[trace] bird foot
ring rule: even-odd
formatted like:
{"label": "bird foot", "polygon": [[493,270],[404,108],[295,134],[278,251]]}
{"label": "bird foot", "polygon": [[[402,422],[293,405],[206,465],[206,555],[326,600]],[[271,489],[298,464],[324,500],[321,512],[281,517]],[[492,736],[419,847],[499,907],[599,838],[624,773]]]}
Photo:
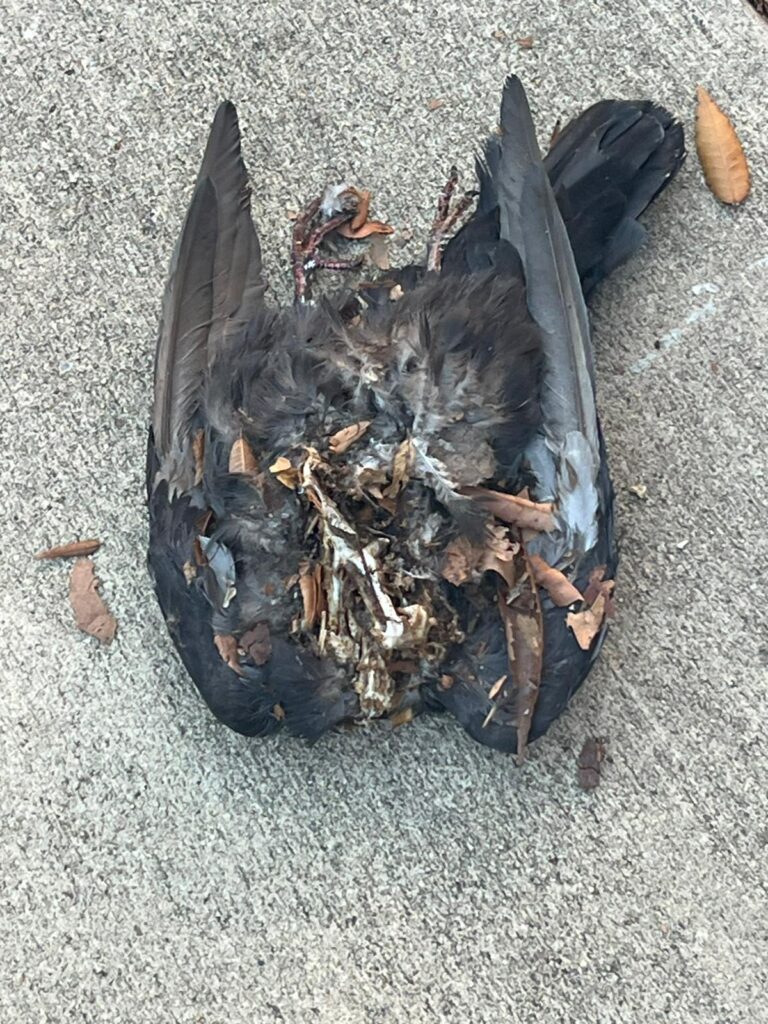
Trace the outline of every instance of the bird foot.
{"label": "bird foot", "polygon": [[340,259],[323,257],[319,255],[320,246],[328,236],[352,219],[355,215],[355,209],[344,210],[324,219],[321,208],[323,200],[320,196],[311,201],[295,220],[292,234],[291,263],[294,280],[295,302],[306,302],[309,297],[309,286],[312,273],[319,269],[335,270],[337,271],[354,269],[360,265],[361,259]]}
{"label": "bird foot", "polygon": [[448,235],[468,210],[478,193],[474,190],[465,192],[451,207],[459,180],[458,170],[455,165],[450,168],[449,177],[438,198],[436,215],[430,233],[428,246],[427,271],[439,271],[441,267],[443,246]]}

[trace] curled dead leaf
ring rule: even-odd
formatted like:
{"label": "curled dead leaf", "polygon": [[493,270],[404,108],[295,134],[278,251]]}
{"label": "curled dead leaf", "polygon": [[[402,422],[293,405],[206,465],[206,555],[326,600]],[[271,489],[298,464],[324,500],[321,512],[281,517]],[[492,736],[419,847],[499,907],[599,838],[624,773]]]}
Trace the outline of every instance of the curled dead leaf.
{"label": "curled dead leaf", "polygon": [[239,675],[242,675],[242,670],[240,664],[238,650],[238,643],[235,637],[230,634],[214,634],[214,643],[222,660],[235,672]]}
{"label": "curled dead leaf", "polygon": [[94,563],[90,558],[81,557],[74,563],[71,574],[69,595],[77,626],[85,632],[106,644],[113,640],[117,629],[117,622],[111,614],[99,592],[100,581],[96,578]]}
{"label": "curled dead leaf", "polygon": [[39,552],[33,557],[37,560],[48,560],[71,557],[82,557],[90,555],[96,552],[101,546],[102,542],[97,539],[87,539],[89,540],[76,541],[52,547]]}
{"label": "curled dead leaf", "polygon": [[337,455],[342,454],[348,450],[351,446],[365,434],[372,421],[363,420],[343,428],[332,435],[329,440],[329,447],[332,454]]}
{"label": "curled dead leaf", "polygon": [[267,622],[260,622],[241,636],[239,646],[248,657],[258,666],[264,665],[271,656],[272,650],[269,626]]}
{"label": "curled dead leaf", "polygon": [[373,235],[388,235],[394,233],[394,227],[381,221],[373,220],[369,220],[358,228],[353,228],[351,222],[344,223],[338,227],[337,232],[344,237],[353,240],[361,240]]}
{"label": "curled dead leaf", "polygon": [[234,443],[230,452],[228,468],[230,473],[252,476],[256,476],[258,472],[258,465],[254,454],[248,442],[242,434],[241,434]]}
{"label": "curled dead leaf", "polygon": [[299,565],[299,585],[303,603],[303,627],[307,629],[312,628],[319,620],[324,609],[325,603],[322,588],[322,568],[319,563],[313,566],[307,560]]}
{"label": "curled dead leaf", "polygon": [[273,464],[269,466],[269,471],[286,487],[293,490],[297,488],[300,479],[298,470],[292,464],[288,458],[282,456],[277,458]]}
{"label": "curled dead leaf", "polygon": [[525,498],[479,487],[464,487],[458,493],[476,499],[481,506],[492,515],[505,522],[523,529],[532,529],[540,532],[554,530],[555,522],[552,503],[537,503]]}
{"label": "curled dead leaf", "polygon": [[562,572],[547,564],[545,560],[538,555],[532,554],[529,558],[537,585],[547,591],[554,604],[559,607],[565,607],[576,602],[581,602],[583,598],[581,593],[567,578]]}
{"label": "curled dead leaf", "polygon": [[390,485],[382,492],[385,498],[395,498],[407,484],[409,480],[415,454],[412,441],[407,437],[398,447],[393,460],[392,479]]}
{"label": "curled dead leaf", "polygon": [[566,620],[567,625],[573,632],[578,645],[584,650],[588,650],[595,638],[600,633],[605,617],[605,608],[606,600],[604,594],[599,594],[591,606],[580,612],[568,614]]}
{"label": "curled dead leaf", "polygon": [[696,139],[697,150],[707,185],[719,200],[730,205],[740,204],[748,197],[751,187],[749,167],[742,145],[731,121],[705,89],[700,85],[697,90]]}
{"label": "curled dead leaf", "polygon": [[358,204],[357,209],[349,224],[353,231],[359,230],[367,221],[369,212],[372,195],[370,191],[353,189],[353,191],[358,199]]}

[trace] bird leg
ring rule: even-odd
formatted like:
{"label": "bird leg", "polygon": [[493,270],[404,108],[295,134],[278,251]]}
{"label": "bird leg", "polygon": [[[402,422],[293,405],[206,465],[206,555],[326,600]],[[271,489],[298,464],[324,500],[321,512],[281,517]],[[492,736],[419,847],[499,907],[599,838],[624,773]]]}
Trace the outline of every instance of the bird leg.
{"label": "bird leg", "polygon": [[436,215],[431,228],[428,246],[427,271],[439,271],[441,265],[443,244],[449,233],[468,210],[477,194],[474,190],[465,192],[458,200],[451,210],[451,205],[459,180],[458,168],[454,165],[450,170],[448,179],[438,198]]}
{"label": "bird leg", "polygon": [[311,275],[316,269],[341,270],[354,269],[360,265],[361,260],[332,259],[319,256],[318,251],[326,237],[352,219],[356,213],[354,209],[342,212],[323,221],[317,222],[317,216],[321,206],[321,197],[314,198],[295,220],[292,234],[291,263],[294,280],[295,302],[307,302]]}

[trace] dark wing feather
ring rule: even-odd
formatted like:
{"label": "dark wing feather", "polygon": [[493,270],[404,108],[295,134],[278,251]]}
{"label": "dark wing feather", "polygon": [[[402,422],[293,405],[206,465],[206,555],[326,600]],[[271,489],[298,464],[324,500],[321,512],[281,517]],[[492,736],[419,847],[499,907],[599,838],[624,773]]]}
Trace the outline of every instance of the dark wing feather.
{"label": "dark wing feather", "polygon": [[648,101],[604,100],[590,107],[565,127],[545,159],[545,166],[570,238],[585,295],[642,245],[647,233],[637,219],[672,180],[682,165],[686,154],[683,128],[665,109]]}
{"label": "dark wing feather", "polygon": [[233,334],[239,334],[261,304],[264,291],[258,240],[251,220],[246,171],[241,157],[239,128],[233,104],[224,102],[216,113],[189,210],[172,260],[156,354],[153,435],[161,460],[161,474],[173,480],[180,490],[190,486],[189,438],[194,426],[206,371],[214,354],[222,348]]}

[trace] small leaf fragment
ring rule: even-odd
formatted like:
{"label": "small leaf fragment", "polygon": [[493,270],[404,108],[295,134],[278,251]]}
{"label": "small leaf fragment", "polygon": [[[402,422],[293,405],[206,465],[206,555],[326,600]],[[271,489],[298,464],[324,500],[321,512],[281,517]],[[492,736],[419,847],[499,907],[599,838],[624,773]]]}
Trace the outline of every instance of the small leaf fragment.
{"label": "small leaf fragment", "polygon": [[214,634],[214,643],[222,660],[234,671],[239,675],[242,675],[242,670],[240,664],[238,650],[238,644],[236,638],[230,634]]}
{"label": "small leaf fragment", "polygon": [[507,40],[508,34],[502,29],[495,29],[491,34],[492,38],[499,42],[503,42]]}
{"label": "small leaf fragment", "polygon": [[629,492],[639,499],[644,500],[647,498],[648,489],[646,484],[637,483],[629,486],[628,488]]}
{"label": "small leaf fragment", "polygon": [[584,650],[588,650],[596,636],[600,633],[605,617],[605,607],[606,601],[605,596],[601,592],[590,607],[580,612],[568,614],[566,621],[567,625],[573,632],[578,645]]}
{"label": "small leaf fragment", "polygon": [[392,481],[383,492],[385,498],[395,498],[407,484],[409,479],[414,457],[414,451],[412,441],[407,437],[398,447],[393,460]]}
{"label": "small leaf fragment", "polygon": [[509,675],[505,674],[495,681],[488,693],[488,700],[494,700],[503,687]]}
{"label": "small leaf fragment", "polygon": [[101,547],[102,543],[99,539],[89,539],[81,541],[76,541],[55,546],[38,552],[34,557],[37,560],[49,560],[61,558],[76,557],[84,557],[95,553]]}
{"label": "small leaf fragment", "polygon": [[108,644],[113,640],[117,629],[117,622],[111,614],[99,592],[100,582],[96,576],[93,561],[87,557],[81,557],[74,563],[71,574],[69,595],[77,626],[103,643]]}
{"label": "small leaf fragment", "polygon": [[601,766],[606,755],[607,745],[605,740],[594,737],[586,738],[577,760],[578,768],[577,777],[579,786],[583,789],[588,790],[594,789],[599,785],[601,777]]}
{"label": "small leaf fragment", "polygon": [[696,145],[706,183],[715,196],[722,202],[731,205],[741,204],[748,197],[751,187],[749,167],[742,145],[731,121],[706,90],[700,85],[697,90]]}
{"label": "small leaf fragment", "polygon": [[529,50],[533,48],[535,40],[532,35],[530,35],[516,39],[516,42],[519,48],[525,50]]}
{"label": "small leaf fragment", "polygon": [[540,556],[531,553],[529,559],[537,585],[547,591],[554,604],[559,607],[564,607],[583,600],[581,593],[562,572],[551,566]]}
{"label": "small leaf fragment", "polygon": [[363,420],[343,428],[332,435],[329,440],[329,447],[332,454],[337,455],[342,454],[348,450],[351,446],[365,434],[372,421],[367,420]]}
{"label": "small leaf fragment", "polygon": [[270,473],[276,476],[280,483],[289,489],[296,490],[300,479],[298,470],[292,464],[288,458],[282,456],[277,458],[269,468]]}
{"label": "small leaf fragment", "polygon": [[426,104],[428,111],[432,112],[439,109],[445,105],[445,99],[433,98],[428,100]]}
{"label": "small leaf fragment", "polygon": [[196,487],[202,482],[204,472],[205,436],[204,430],[200,429],[195,432],[192,441],[192,445],[195,467],[195,474],[194,481]]}
{"label": "small leaf fragment", "polygon": [[258,473],[258,464],[254,454],[248,442],[241,433],[234,443],[230,452],[228,467],[228,471],[233,474],[238,474],[250,476],[256,476]]}
{"label": "small leaf fragment", "polygon": [[272,650],[269,626],[267,622],[260,622],[241,636],[239,646],[250,659],[258,666],[264,665],[271,656]]}
{"label": "small leaf fragment", "polygon": [[595,568],[590,575],[588,584],[584,592],[584,600],[590,607],[601,593],[605,598],[606,602],[605,611],[606,618],[613,618],[615,611],[613,596],[616,580],[604,580],[606,566],[602,565]]}

